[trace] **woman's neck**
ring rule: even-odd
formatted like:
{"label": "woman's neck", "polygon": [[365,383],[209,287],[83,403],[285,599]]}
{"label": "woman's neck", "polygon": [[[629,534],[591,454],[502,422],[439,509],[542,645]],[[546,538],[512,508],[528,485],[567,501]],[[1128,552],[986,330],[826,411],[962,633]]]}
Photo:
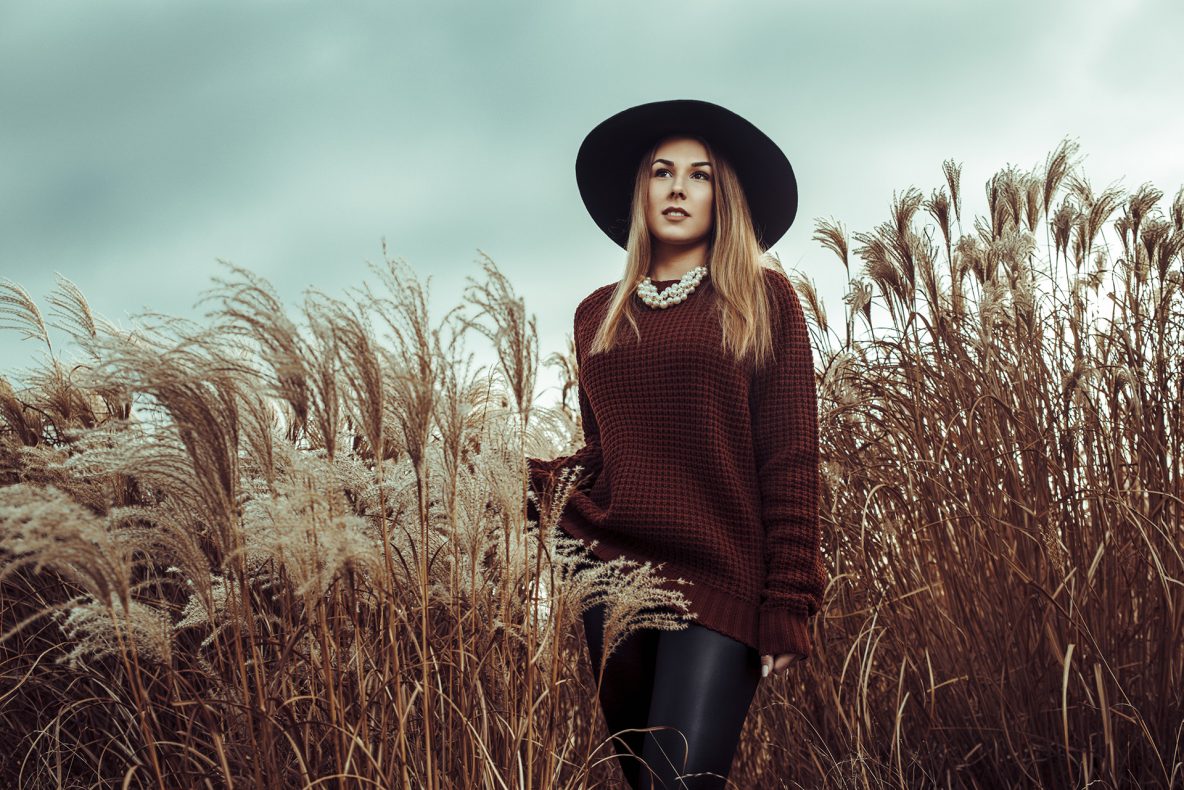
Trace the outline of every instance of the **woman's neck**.
{"label": "woman's neck", "polygon": [[708,243],[705,239],[702,243],[691,246],[673,246],[654,241],[652,252],[649,275],[653,281],[679,279],[687,273],[699,266],[705,265],[707,260]]}

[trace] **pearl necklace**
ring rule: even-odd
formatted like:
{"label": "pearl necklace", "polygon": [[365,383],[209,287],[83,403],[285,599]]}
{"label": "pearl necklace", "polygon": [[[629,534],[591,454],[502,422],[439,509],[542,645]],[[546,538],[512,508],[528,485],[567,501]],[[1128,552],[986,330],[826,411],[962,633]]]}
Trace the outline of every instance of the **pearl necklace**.
{"label": "pearl necklace", "polygon": [[657,309],[664,309],[683,302],[690,296],[707,273],[707,267],[701,265],[689,271],[677,282],[671,285],[659,294],[649,275],[637,285],[636,290],[637,294],[649,307]]}

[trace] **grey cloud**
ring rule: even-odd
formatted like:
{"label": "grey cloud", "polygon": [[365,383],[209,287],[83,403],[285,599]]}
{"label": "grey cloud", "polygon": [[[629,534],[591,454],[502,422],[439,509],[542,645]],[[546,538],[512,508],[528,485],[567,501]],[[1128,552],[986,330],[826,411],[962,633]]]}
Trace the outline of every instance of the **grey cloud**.
{"label": "grey cloud", "polygon": [[[0,273],[43,295],[56,268],[79,282],[99,311],[116,317],[146,305],[184,312],[224,257],[258,270],[293,298],[308,284],[329,289],[360,280],[384,237],[454,303],[479,246],[496,257],[539,314],[546,349],[559,348],[580,293],[614,279],[622,260],[584,216],[571,172],[575,151],[587,128],[624,106],[660,98],[697,96],[725,104],[754,119],[785,147],[800,174],[803,201],[798,223],[779,247],[788,263],[816,268],[830,296],[840,284],[830,260],[809,238],[813,217],[835,215],[857,228],[883,219],[893,188],[938,183],[941,158],[967,158],[969,179],[986,141],[1006,141],[1009,156],[1035,159],[1082,122],[1081,108],[1060,98],[1084,90],[1121,91],[1101,65],[1091,65],[1084,89],[1074,58],[1097,64],[1152,59],[1142,90],[1167,98],[1174,89],[1165,54],[1140,50],[1139,29],[1160,42],[1167,3],[1140,5],[1082,53],[1078,36],[1089,14],[1067,13],[1069,3],[779,2],[648,4],[615,0],[604,3],[376,3],[346,7],[291,3],[78,3],[68,10],[36,3],[7,9],[0,33]],[[0,359],[21,359],[29,353],[9,333],[0,333]],[[1133,155],[1118,147],[1090,152],[1095,160]]]}

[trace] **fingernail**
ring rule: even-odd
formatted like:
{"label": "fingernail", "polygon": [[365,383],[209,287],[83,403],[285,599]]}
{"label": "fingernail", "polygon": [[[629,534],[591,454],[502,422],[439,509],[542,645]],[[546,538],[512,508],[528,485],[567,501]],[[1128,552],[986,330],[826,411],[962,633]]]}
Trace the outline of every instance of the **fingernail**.
{"label": "fingernail", "polygon": [[769,668],[770,670],[769,664],[763,662],[762,667],[762,678],[767,677],[769,673]]}

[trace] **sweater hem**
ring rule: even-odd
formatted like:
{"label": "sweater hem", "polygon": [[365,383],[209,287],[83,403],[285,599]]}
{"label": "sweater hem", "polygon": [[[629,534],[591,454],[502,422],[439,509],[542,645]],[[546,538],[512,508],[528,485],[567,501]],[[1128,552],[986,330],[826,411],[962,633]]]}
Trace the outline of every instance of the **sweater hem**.
{"label": "sweater hem", "polygon": [[[683,569],[675,573],[669,560],[649,559],[662,588],[681,593],[689,602],[688,611],[694,617],[691,621],[743,644],[755,653],[759,653],[761,619],[759,601],[745,601],[734,594],[719,589]],[[583,529],[570,523],[562,523],[559,528],[569,536],[580,540],[588,551],[601,560],[607,562],[623,557],[639,564],[645,561],[613,544],[608,543],[602,538],[591,536]],[[683,585],[677,584],[676,578],[685,578],[691,584]]]}

